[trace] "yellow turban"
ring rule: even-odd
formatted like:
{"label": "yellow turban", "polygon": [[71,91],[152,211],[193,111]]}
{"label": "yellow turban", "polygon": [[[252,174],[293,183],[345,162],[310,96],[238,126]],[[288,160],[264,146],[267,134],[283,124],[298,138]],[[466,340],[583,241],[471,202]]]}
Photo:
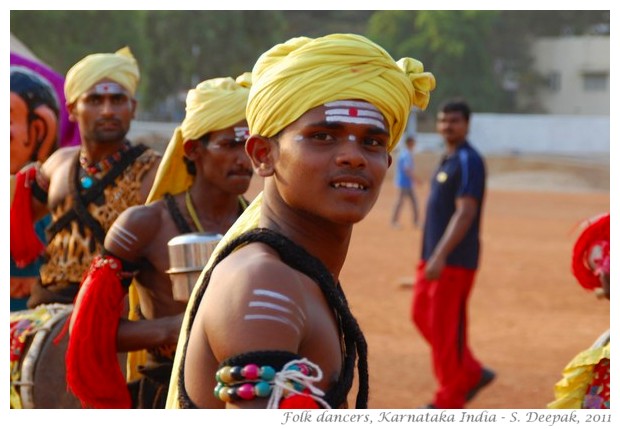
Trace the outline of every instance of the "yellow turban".
{"label": "yellow turban", "polygon": [[372,103],[381,111],[387,121],[390,133],[389,151],[395,147],[405,128],[409,113],[413,105],[425,110],[435,83],[435,78],[431,73],[425,72],[422,63],[412,58],[404,58],[397,62],[381,47],[362,36],[351,34],[333,34],[314,39],[304,37],[294,38],[267,51],[259,58],[253,69],[253,83],[248,102],[247,117],[251,133],[271,137],[312,108],[334,100],[359,99]]}
{"label": "yellow turban", "polygon": [[64,90],[67,103],[73,103],[82,94],[90,88],[96,83],[104,79],[109,79],[121,85],[134,96],[140,78],[139,69],[136,61],[128,47],[125,47],[113,53],[100,53],[88,55],[73,66],[68,72],[66,76]]}
{"label": "yellow turban", "polygon": [[159,199],[166,193],[176,194],[184,191],[190,187],[193,182],[193,176],[187,172],[183,159],[184,154],[183,143],[189,140],[195,140],[210,132],[221,130],[230,127],[245,118],[245,110],[251,83],[251,73],[246,72],[235,80],[230,77],[212,79],[201,82],[196,88],[189,91],[186,100],[186,117],[180,126],[176,128],[171,140],[168,144],[154,182],[147,200],[149,202]]}
{"label": "yellow turban", "polygon": [[[371,103],[381,111],[387,122],[390,133],[389,151],[395,147],[403,132],[412,106],[425,109],[435,85],[433,74],[423,71],[423,64],[413,58],[405,58],[396,63],[385,50],[364,37],[351,34],[333,34],[315,39],[303,37],[294,38],[267,51],[259,58],[252,71],[253,81],[249,96],[246,115],[251,133],[271,137],[311,109],[331,101],[347,99],[360,99]],[[214,251],[196,284],[200,285],[207,271],[223,247],[234,238],[259,225],[262,197],[261,192],[227,232]],[[189,320],[189,311],[187,311],[182,326],[173,368],[166,408],[178,408],[178,382],[181,353],[186,343]],[[188,303],[187,309],[193,309],[199,287],[195,287]]]}

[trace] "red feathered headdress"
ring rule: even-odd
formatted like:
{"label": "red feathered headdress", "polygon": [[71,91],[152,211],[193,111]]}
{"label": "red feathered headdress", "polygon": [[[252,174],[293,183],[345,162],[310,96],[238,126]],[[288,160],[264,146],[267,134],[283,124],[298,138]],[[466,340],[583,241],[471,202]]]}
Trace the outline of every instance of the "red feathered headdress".
{"label": "red feathered headdress", "polygon": [[581,233],[574,245],[572,261],[572,272],[582,287],[589,290],[593,290],[599,288],[601,284],[599,277],[602,273],[609,274],[610,270],[610,214],[608,213],[587,220]]}

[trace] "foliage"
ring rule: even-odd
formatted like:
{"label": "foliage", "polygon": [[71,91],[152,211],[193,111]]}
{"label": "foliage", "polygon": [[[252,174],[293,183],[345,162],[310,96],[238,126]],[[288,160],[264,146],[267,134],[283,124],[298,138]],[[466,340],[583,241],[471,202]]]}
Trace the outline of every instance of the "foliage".
{"label": "foliage", "polygon": [[178,11],[53,11],[11,10],[11,32],[23,41],[33,52],[54,69],[63,74],[78,60],[93,52],[112,52],[126,45],[130,46],[140,65],[142,78],[139,91],[141,114],[159,119],[182,119],[185,92],[202,80],[218,76],[235,76],[251,69],[259,55],[274,44],[296,36],[316,37],[335,32],[364,34],[379,43],[396,59],[406,56],[417,58],[436,76],[438,85],[428,110],[430,115],[446,97],[465,96],[477,111],[516,112],[515,91],[535,95],[540,79],[532,72],[528,46],[535,37],[609,32],[610,11],[374,11],[338,10]]}

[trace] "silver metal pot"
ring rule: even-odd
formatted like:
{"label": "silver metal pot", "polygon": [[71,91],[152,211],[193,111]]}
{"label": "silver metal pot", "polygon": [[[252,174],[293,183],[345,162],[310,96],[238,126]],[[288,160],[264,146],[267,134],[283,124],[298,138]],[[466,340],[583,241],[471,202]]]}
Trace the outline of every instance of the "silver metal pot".
{"label": "silver metal pot", "polygon": [[216,246],[223,237],[221,234],[205,233],[189,233],[174,237],[168,242],[168,246],[170,269],[166,271],[170,276],[172,283],[172,288],[173,298],[178,301],[187,302],[196,283],[204,267],[208,261]]}

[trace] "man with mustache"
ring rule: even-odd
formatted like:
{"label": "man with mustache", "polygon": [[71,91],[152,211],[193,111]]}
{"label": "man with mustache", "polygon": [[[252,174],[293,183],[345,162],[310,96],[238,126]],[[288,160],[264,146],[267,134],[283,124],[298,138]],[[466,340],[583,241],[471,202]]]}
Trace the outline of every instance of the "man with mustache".
{"label": "man with mustache", "polygon": [[[48,229],[48,240],[45,250],[46,261],[40,269],[40,281],[34,285],[28,304],[30,308],[49,303],[72,303],[77,293],[80,281],[95,255],[101,252],[106,232],[121,212],[129,207],[144,203],[155,177],[160,155],[145,146],[131,144],[126,137],[135,113],[137,103],[134,97],[140,76],[137,63],[128,47],[113,53],[101,53],[89,55],[74,65],[66,74],[65,93],[70,120],[78,124],[81,136],[81,146],[57,149],[42,165],[37,165],[27,181],[16,189],[15,200],[26,202],[21,216],[11,214],[11,251],[15,250],[13,229],[23,225],[22,231],[27,231],[32,222],[50,212],[53,222]],[[36,258],[37,254],[19,255],[25,260]],[[15,234],[16,242],[24,238],[21,234]]]}
{"label": "man with mustache", "polygon": [[[169,142],[146,205],[131,207],[119,216],[106,235],[103,255],[96,257],[80,289],[71,321],[71,330],[67,358],[67,370],[69,386],[83,402],[90,406],[112,408],[164,408],[171,368],[186,303],[175,300],[168,271],[171,266],[168,250],[168,241],[182,234],[201,232],[224,235],[248,205],[243,195],[249,187],[253,172],[244,147],[248,132],[245,110],[251,79],[250,72],[236,78],[217,78],[204,81],[187,94],[186,117]],[[100,394],[102,381],[96,374],[103,374],[113,390],[111,375],[96,365],[107,357],[113,365],[116,361],[116,351],[138,351],[146,348],[146,357],[128,390],[122,378],[115,378],[117,393],[111,398]],[[133,278],[139,310],[132,300],[131,311],[138,313],[138,320],[119,319],[118,311],[110,313],[109,308],[118,308]],[[92,335],[95,324],[104,324],[110,327],[105,337]],[[104,270],[111,264],[119,270],[113,272]],[[108,308],[103,302],[111,302]]]}

